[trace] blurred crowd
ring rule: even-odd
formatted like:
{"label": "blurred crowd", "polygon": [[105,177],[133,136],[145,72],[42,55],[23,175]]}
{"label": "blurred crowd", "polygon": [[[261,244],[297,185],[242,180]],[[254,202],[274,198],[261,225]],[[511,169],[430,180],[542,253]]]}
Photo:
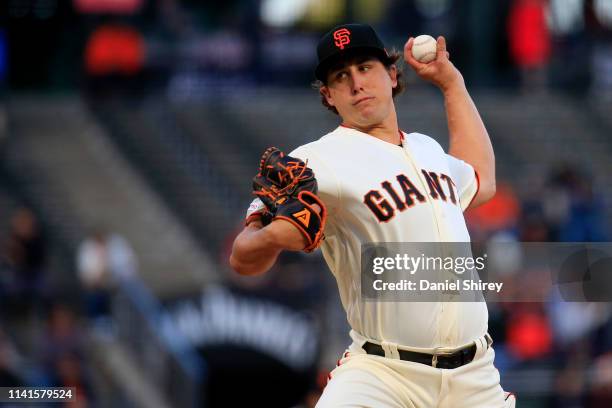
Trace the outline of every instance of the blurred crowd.
{"label": "blurred crowd", "polygon": [[467,213],[472,239],[477,240],[485,240],[499,233],[505,233],[511,235],[521,242],[602,242],[609,239],[608,226],[601,221],[605,219],[605,209],[603,199],[593,185],[592,177],[579,167],[568,163],[561,163],[552,169],[543,184],[530,187],[523,197],[518,197],[511,183],[501,180],[496,195],[490,202]]}
{"label": "blurred crowd", "polygon": [[[609,371],[612,366],[612,308],[609,302],[566,302],[555,290],[538,295],[546,300],[542,302],[513,302],[489,303],[490,318],[489,329],[496,343],[496,365],[503,374],[511,370],[550,369],[551,377],[543,374],[530,379],[534,387],[551,388],[552,395],[542,395],[539,401],[543,406],[566,407],[606,407],[612,405],[612,378]],[[609,240],[609,228],[605,224],[604,204],[592,182],[592,178],[580,168],[564,162],[552,170],[543,185],[536,186],[524,197],[518,197],[511,184],[502,182],[495,197],[487,204],[467,212],[467,218],[473,240],[488,242],[603,242]],[[523,291],[537,291],[540,283],[536,274],[521,274],[517,271],[504,275],[505,285]]]}
{"label": "blurred crowd", "polygon": [[[200,2],[188,0],[163,0],[112,2],[101,0],[38,3],[33,0],[7,0],[2,6],[7,17],[0,26],[0,82],[6,81],[14,88],[77,88],[83,86],[96,91],[108,91],[108,87],[141,91],[146,87],[163,87],[173,96],[193,97],[219,86],[256,85],[266,84],[303,86],[312,80],[316,41],[320,34],[339,22],[360,21],[374,25],[389,45],[401,49],[408,36],[424,33],[446,35],[453,60],[473,86],[517,86],[528,92],[539,92],[553,87],[609,99],[612,94],[612,13],[608,0],[508,0],[492,2],[484,0],[387,0],[381,1],[345,0],[241,0]],[[45,49],[53,52],[30,52]]]}
{"label": "blurred crowd", "polygon": [[91,390],[85,364],[86,348],[80,320],[79,305],[56,293],[49,271],[50,243],[36,215],[28,207],[17,207],[8,217],[2,220],[3,230],[0,234],[2,249],[2,269],[0,279],[0,369],[3,386],[66,386],[75,387],[80,401],[78,406],[85,407],[91,395]]}
{"label": "blurred crowd", "polygon": [[0,279],[0,386],[51,386],[76,387],[77,401],[69,406],[88,407],[95,401],[91,375],[92,366],[90,337],[91,330],[104,332],[107,336],[113,334],[111,315],[111,297],[119,280],[132,278],[136,272],[135,256],[128,243],[119,235],[96,230],[82,242],[77,251],[73,265],[69,267],[72,278],[78,280],[77,290],[71,292],[52,274],[51,253],[57,250],[54,240],[46,233],[38,218],[29,207],[18,206],[1,221],[3,229],[0,233],[1,258]]}

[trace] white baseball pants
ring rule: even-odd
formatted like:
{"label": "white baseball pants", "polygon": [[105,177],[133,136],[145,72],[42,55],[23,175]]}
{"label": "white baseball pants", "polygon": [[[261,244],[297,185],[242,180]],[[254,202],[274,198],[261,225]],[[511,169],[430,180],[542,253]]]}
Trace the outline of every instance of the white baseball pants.
{"label": "white baseball pants", "polygon": [[507,397],[500,385],[500,375],[493,363],[495,354],[492,347],[486,348],[482,341],[476,341],[477,349],[473,362],[454,369],[440,369],[418,363],[366,354],[359,344],[354,343],[338,362],[339,366],[330,373],[330,379],[316,407],[321,408],[487,408],[499,408],[514,407],[514,396]]}

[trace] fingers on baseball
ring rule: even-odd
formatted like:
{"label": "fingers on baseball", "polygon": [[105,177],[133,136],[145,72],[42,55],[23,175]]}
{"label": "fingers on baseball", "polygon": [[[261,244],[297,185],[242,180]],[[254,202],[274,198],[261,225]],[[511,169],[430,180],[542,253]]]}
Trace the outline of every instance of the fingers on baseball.
{"label": "fingers on baseball", "polygon": [[409,63],[412,56],[412,53],[413,39],[411,36],[405,44],[404,49],[404,59]]}
{"label": "fingers on baseball", "polygon": [[411,51],[413,45],[413,41],[414,41],[413,37],[409,37],[409,38],[405,44],[404,48],[404,52],[406,53],[409,51]]}
{"label": "fingers on baseball", "polygon": [[414,37],[410,37],[406,43],[404,47],[404,58],[407,63],[417,71],[423,69],[428,64],[422,63],[415,58],[412,53],[412,49],[414,41]]}
{"label": "fingers on baseball", "polygon": [[444,57],[448,58],[449,55],[446,48],[446,41],[444,36],[439,36],[437,39],[437,57]]}

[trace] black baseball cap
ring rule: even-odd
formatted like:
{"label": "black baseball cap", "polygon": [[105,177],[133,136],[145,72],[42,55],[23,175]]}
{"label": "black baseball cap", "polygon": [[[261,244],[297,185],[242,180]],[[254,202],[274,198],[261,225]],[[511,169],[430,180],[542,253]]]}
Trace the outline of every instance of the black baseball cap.
{"label": "black baseball cap", "polygon": [[325,82],[328,69],[337,61],[342,58],[354,54],[356,50],[369,51],[380,58],[384,63],[390,57],[385,48],[383,43],[375,31],[371,26],[364,24],[354,24],[338,25],[324,35],[320,40],[317,47],[318,64],[315,70],[315,77],[321,81]]}

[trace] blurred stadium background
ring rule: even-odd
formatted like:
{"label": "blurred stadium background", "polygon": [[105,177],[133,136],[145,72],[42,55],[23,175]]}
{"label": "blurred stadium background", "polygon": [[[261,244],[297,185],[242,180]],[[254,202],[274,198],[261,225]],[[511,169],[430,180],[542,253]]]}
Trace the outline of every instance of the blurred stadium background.
{"label": "blurred stadium background", "polygon": [[[338,22],[357,21],[373,24],[387,43],[401,50],[407,37],[425,33],[447,36],[451,58],[463,73],[492,138],[497,158],[499,191],[492,202],[468,213],[472,239],[523,241],[608,241],[612,216],[612,137],[612,0],[2,0],[0,7],[0,288],[0,386],[17,385],[76,386],[79,407],[151,407],[311,407],[349,339],[335,284],[320,255],[285,254],[270,274],[260,278],[239,278],[228,269],[228,251],[250,201],[250,182],[262,151],[272,144],[288,151],[333,129],[338,122],[310,88],[317,38]],[[547,303],[490,303],[491,327],[503,387],[517,393],[520,407],[612,407],[612,326],[609,303],[566,303],[552,297]],[[397,101],[402,129],[430,134],[445,146],[447,132],[441,96],[407,71],[407,90]],[[521,290],[533,290],[534,282],[513,282],[510,274],[507,281]]]}

